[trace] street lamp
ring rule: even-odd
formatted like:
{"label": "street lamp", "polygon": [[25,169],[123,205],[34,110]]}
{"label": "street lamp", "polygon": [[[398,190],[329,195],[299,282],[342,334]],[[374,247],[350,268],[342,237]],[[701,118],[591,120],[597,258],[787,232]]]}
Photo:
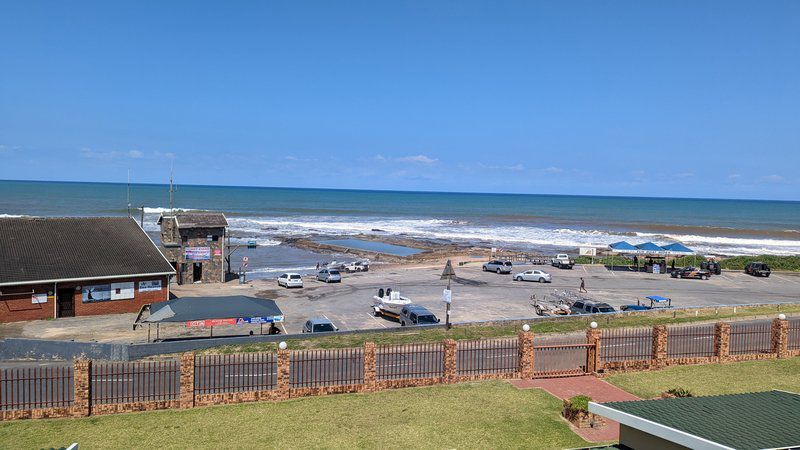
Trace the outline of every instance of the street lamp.
{"label": "street lamp", "polygon": [[779,319],[782,320],[786,320],[786,315],[782,313],[781,312],[778,316]]}
{"label": "street lamp", "polygon": [[287,347],[287,343],[285,341],[281,341],[278,346],[280,348],[278,349],[285,350]]}
{"label": "street lamp", "polygon": [[530,326],[528,324],[524,324],[522,327],[522,329],[525,333],[526,332],[530,331]]}
{"label": "street lamp", "polygon": [[590,323],[590,327],[593,329],[596,329],[598,326],[597,322],[593,321]]}

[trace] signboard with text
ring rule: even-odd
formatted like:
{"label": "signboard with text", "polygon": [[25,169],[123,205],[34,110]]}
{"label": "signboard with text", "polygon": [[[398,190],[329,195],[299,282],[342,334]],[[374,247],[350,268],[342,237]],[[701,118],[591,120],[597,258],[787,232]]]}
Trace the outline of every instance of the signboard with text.
{"label": "signboard with text", "polygon": [[231,318],[210,319],[189,321],[185,322],[187,327],[206,327],[228,325],[262,324],[269,323],[276,323],[283,322],[283,316],[277,315],[279,316],[267,316]]}
{"label": "signboard with text", "polygon": [[139,292],[159,291],[162,289],[162,285],[161,280],[149,280],[145,281],[139,281]]}
{"label": "signboard with text", "polygon": [[211,259],[211,251],[210,247],[185,247],[185,258],[188,260],[198,261],[209,260]]}

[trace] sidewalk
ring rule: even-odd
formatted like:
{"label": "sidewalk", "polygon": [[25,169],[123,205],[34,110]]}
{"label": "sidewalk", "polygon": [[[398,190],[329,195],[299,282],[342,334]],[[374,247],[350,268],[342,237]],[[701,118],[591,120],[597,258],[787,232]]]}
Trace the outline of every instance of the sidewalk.
{"label": "sidewalk", "polygon": [[[520,389],[539,388],[543,389],[552,395],[562,400],[578,395],[587,395],[594,401],[599,403],[617,401],[639,400],[639,398],[594,376],[578,376],[580,377],[557,378],[525,380],[510,380],[511,384]],[[603,442],[619,440],[619,424],[606,418],[607,426],[602,428],[591,428],[579,429],[571,425],[572,430],[585,440],[592,442]]]}

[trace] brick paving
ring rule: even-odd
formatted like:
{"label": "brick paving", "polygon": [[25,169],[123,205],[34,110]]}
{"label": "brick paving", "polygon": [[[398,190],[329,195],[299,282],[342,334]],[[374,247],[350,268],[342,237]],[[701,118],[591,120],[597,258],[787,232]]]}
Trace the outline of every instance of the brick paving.
{"label": "brick paving", "polygon": [[[520,389],[539,388],[543,389],[552,395],[560,399],[566,399],[578,395],[587,395],[594,401],[600,403],[604,402],[638,400],[639,398],[594,376],[580,376],[578,377],[539,379],[515,380],[510,381],[512,385]],[[591,428],[579,429],[571,425],[572,430],[585,440],[592,442],[603,442],[619,440],[619,424],[606,418],[607,426],[602,428]]]}

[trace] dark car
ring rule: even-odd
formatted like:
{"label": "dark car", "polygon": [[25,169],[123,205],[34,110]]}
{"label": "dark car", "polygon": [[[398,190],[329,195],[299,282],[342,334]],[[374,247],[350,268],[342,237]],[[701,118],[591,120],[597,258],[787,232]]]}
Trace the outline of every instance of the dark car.
{"label": "dark car", "polygon": [[610,313],[617,312],[609,303],[580,300],[574,302],[570,307],[572,314],[589,314]]}
{"label": "dark car", "polygon": [[707,261],[709,262],[705,262],[701,263],[701,269],[706,270],[711,274],[716,275],[721,275],[721,267],[719,263],[714,261]]}
{"label": "dark car", "polygon": [[761,262],[749,262],[745,267],[745,273],[755,276],[762,277],[770,277],[771,270],[765,263]]}
{"label": "dark car", "polygon": [[440,320],[435,315],[426,308],[421,306],[412,304],[402,308],[400,316],[400,320],[401,326],[428,325],[436,325]]}
{"label": "dark car", "polygon": [[703,279],[708,280],[710,277],[710,273],[709,271],[693,267],[692,266],[673,270],[670,274],[672,278],[686,278]]}

